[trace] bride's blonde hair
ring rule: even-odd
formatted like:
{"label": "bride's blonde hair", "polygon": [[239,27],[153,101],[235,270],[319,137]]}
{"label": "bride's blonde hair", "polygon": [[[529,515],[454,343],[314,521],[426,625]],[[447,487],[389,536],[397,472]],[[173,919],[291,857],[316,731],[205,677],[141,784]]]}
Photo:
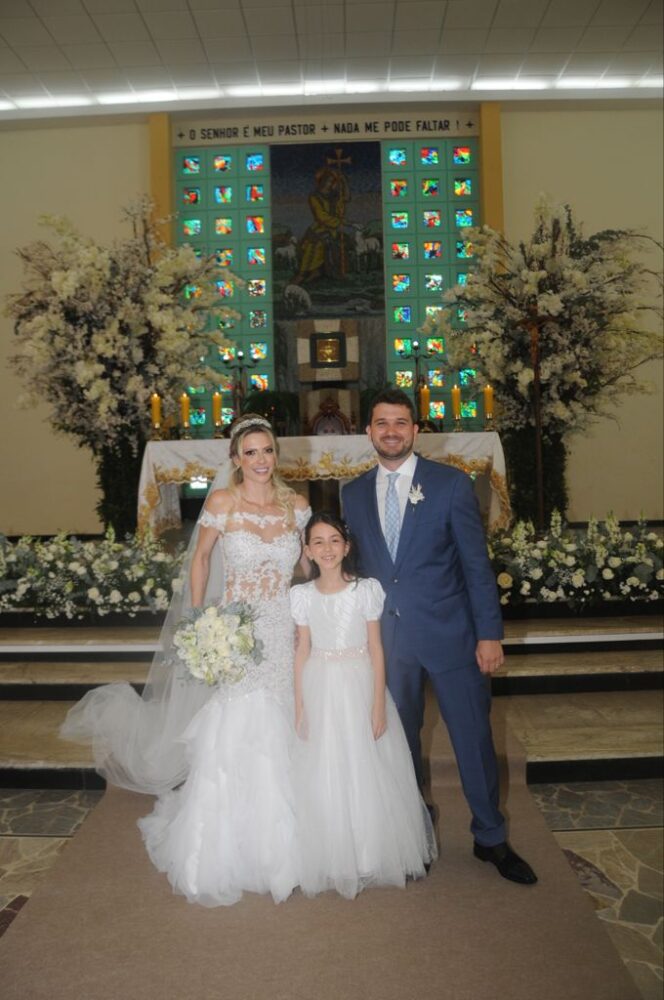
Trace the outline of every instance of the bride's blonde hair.
{"label": "bride's blonde hair", "polygon": [[[232,460],[240,457],[241,453],[242,442],[247,435],[254,433],[264,433],[269,439],[274,450],[277,461],[279,457],[279,446],[271,425],[267,419],[260,414],[245,413],[231,425],[229,455]],[[272,476],[272,483],[274,491],[274,505],[284,513],[289,524],[294,521],[294,507],[295,491],[285,484],[275,467]],[[240,497],[240,492],[239,488],[244,478],[241,466],[234,463],[230,479],[229,489],[239,503]]]}

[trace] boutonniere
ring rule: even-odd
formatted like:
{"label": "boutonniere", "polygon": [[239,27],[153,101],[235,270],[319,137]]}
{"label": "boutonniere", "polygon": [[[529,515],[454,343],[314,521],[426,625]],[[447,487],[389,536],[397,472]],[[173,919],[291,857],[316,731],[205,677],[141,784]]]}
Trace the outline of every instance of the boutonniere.
{"label": "boutonniere", "polygon": [[411,504],[416,505],[425,499],[424,494],[420,485],[417,484],[412,486],[410,490],[408,495],[408,499]]}

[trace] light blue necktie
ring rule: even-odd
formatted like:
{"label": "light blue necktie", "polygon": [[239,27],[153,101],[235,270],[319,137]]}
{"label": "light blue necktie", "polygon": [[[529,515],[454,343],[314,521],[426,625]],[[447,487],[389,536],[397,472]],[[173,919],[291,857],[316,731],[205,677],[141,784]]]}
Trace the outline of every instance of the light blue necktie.
{"label": "light blue necktie", "polygon": [[385,538],[393,563],[395,560],[398,546],[400,530],[400,514],[399,501],[396,489],[396,484],[399,474],[398,472],[387,473],[387,489],[385,499]]}

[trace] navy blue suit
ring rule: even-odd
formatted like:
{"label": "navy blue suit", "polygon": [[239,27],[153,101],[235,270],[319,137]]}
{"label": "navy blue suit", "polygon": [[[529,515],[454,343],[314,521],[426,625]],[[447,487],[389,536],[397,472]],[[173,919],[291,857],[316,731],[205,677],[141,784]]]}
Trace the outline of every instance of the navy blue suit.
{"label": "navy blue suit", "polygon": [[420,733],[423,722],[425,677],[430,679],[455,752],[464,791],[473,816],[471,829],[478,843],[491,847],[506,840],[504,821],[498,806],[499,795],[497,765],[489,719],[491,691],[477,664],[475,653],[477,639],[503,639],[502,619],[494,575],[488,558],[483,528],[470,477],[457,469],[418,457],[412,483],[421,489],[424,500],[406,504],[396,557],[393,563],[381,530],[376,497],[376,468],[347,484],[342,493],[344,516],[358,546],[362,574],[378,579],[387,593],[381,625],[386,661],[387,684],[399,711],[410,746],[419,783],[423,784]]}

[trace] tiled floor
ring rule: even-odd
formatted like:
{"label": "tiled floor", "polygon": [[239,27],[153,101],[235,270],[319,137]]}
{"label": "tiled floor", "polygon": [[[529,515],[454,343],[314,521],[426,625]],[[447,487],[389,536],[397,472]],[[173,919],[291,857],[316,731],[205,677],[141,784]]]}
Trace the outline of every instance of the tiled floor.
{"label": "tiled floor", "polygon": [[[663,790],[661,781],[637,781],[534,785],[530,788],[550,827],[583,886],[593,900],[599,918],[605,922],[607,930],[646,1000],[661,1000],[663,979],[662,966],[663,932],[662,905],[663,863],[662,854]],[[80,792],[0,790],[0,932],[1,936],[100,798],[103,792]]]}

